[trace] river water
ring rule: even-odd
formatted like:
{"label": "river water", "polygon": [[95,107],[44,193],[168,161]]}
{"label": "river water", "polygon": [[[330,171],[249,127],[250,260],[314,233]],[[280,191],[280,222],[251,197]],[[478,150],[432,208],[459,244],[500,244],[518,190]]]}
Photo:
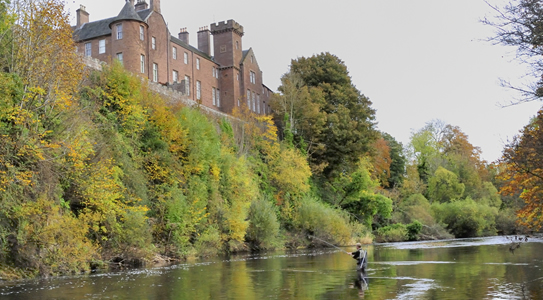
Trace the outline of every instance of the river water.
{"label": "river water", "polygon": [[[367,246],[369,261],[366,275],[355,271],[355,260],[336,248],[290,252],[277,252],[255,255],[238,256],[195,263],[186,263],[165,267],[134,270],[0,284],[0,299],[44,299],[260,299],[466,299],[543,299],[543,239],[531,238],[514,251],[510,251],[510,241],[503,237],[383,244]],[[344,251],[354,251],[353,247],[345,247]]]}

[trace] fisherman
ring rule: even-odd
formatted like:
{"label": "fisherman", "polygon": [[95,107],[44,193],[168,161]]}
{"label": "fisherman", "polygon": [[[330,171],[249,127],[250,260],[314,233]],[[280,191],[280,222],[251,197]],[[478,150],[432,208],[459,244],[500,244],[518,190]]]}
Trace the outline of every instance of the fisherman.
{"label": "fisherman", "polygon": [[361,244],[359,243],[356,244],[356,249],[358,249],[354,252],[349,252],[349,253],[353,258],[357,260],[357,269],[361,270],[360,269],[365,267],[364,261],[365,259],[365,250],[364,252],[361,248]]}

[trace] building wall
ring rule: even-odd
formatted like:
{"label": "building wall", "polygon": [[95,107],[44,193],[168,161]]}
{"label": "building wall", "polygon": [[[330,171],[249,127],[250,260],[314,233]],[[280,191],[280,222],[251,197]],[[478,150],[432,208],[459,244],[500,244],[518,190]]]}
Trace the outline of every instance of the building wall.
{"label": "building wall", "polygon": [[[263,84],[262,72],[257,64],[253,51],[249,50],[243,62],[242,40],[243,32],[243,27],[232,20],[211,25],[211,33],[214,37],[214,42],[211,46],[214,50],[214,56],[212,61],[208,53],[204,53],[171,37],[165,21],[160,13],[155,11],[149,15],[146,23],[133,20],[124,20],[115,22],[111,24],[112,31],[110,35],[77,42],[77,48],[80,53],[85,53],[85,43],[90,42],[92,46],[92,57],[110,63],[119,53],[123,53],[123,64],[127,70],[146,77],[153,81],[153,63],[158,64],[158,83],[165,84],[174,84],[173,72],[178,71],[178,83],[182,83],[187,75],[190,79],[190,93],[187,98],[212,109],[227,113],[231,113],[234,108],[246,103],[246,93],[247,89],[251,90],[251,110],[252,108],[252,92],[259,96],[260,114],[265,113],[264,106],[269,102],[269,90]],[[116,26],[119,22],[123,24],[123,37],[120,41],[116,39]],[[104,54],[99,54],[99,40],[105,40],[106,50]],[[145,71],[142,75],[140,58],[141,54],[145,55]],[[144,25],[144,40],[140,40],[140,25]],[[200,82],[200,99],[197,99],[197,82]],[[156,38],[155,49],[152,49],[152,37]],[[177,58],[173,57],[173,47],[177,48]],[[255,83],[251,82],[251,70],[255,75]],[[182,85],[178,84],[176,89],[182,89]],[[188,57],[185,64],[185,52]],[[215,104],[212,102],[215,94]],[[216,73],[212,72],[215,67]]]}
{"label": "building wall", "polygon": [[[158,66],[158,83],[166,83],[171,82],[171,78],[169,65],[170,47],[170,33],[161,14],[155,12],[150,15],[146,23],[149,25],[147,40],[146,38],[149,59],[148,61],[149,67],[148,78],[153,81],[153,72],[152,67],[155,62]],[[152,38],[154,37],[156,41],[155,45],[155,49],[152,49]]]}

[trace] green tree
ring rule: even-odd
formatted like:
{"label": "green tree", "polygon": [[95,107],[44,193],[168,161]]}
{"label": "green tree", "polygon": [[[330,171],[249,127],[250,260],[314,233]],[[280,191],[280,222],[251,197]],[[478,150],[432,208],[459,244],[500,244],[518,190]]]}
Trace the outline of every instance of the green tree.
{"label": "green tree", "polygon": [[393,188],[398,187],[402,184],[404,177],[406,173],[406,158],[404,154],[403,146],[401,142],[396,141],[396,139],[389,134],[384,132],[380,133],[386,142],[390,149],[389,154],[391,160],[390,165],[390,175],[388,179],[388,188]]}
{"label": "green tree", "polygon": [[[313,148],[308,152],[310,156],[310,162],[312,166],[321,166],[324,176],[333,177],[345,172],[349,172],[356,168],[356,163],[366,153],[372,153],[371,146],[378,136],[377,132],[374,128],[375,111],[370,107],[371,103],[369,99],[360,93],[352,83],[345,64],[337,57],[329,53],[323,53],[308,58],[302,57],[292,61],[288,77],[297,74],[311,92],[313,88],[317,88],[324,97],[324,104],[318,96],[310,97],[312,102],[311,109],[312,114],[319,120],[325,115],[325,121],[314,125],[313,130],[304,132],[302,138],[309,143],[313,144],[318,143],[318,147]],[[319,107],[318,113],[313,109]],[[282,87],[285,91],[287,86]]]}
{"label": "green tree", "polygon": [[438,167],[434,175],[429,179],[428,188],[428,193],[430,201],[445,202],[449,202],[461,199],[464,192],[464,184],[460,183],[457,176],[453,172],[449,171],[442,167]]}

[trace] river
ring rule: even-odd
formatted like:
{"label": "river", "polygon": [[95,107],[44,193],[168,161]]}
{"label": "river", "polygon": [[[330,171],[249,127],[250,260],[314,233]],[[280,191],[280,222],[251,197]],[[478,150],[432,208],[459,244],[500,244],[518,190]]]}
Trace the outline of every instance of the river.
{"label": "river", "polygon": [[[367,246],[369,262],[366,274],[355,272],[355,260],[340,250],[333,248],[328,249],[273,252],[264,254],[234,256],[227,259],[215,259],[207,261],[125,271],[5,283],[0,283],[0,299],[31,299],[35,300],[56,299],[284,299],[494,299],[543,299],[543,238],[530,238],[514,251],[510,251],[511,242],[504,237],[381,244]],[[344,251],[353,251],[354,247],[345,247]]]}

